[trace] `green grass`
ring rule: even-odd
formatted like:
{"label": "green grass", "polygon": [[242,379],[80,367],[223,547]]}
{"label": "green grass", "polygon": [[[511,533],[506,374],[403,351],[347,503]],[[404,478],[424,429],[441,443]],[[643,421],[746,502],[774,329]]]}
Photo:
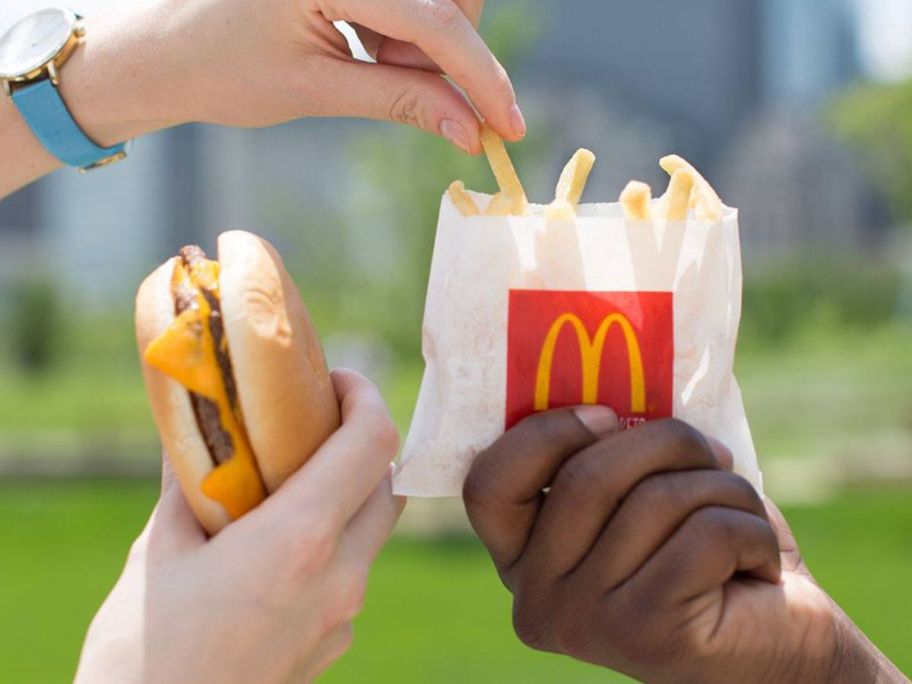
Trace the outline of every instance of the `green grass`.
{"label": "green grass", "polygon": [[[0,680],[20,683],[65,681],[72,676],[85,628],[118,574],[131,539],[139,532],[156,495],[156,483],[141,481],[0,481],[0,676]],[[586,682],[625,681],[588,666],[527,650],[516,641],[510,628],[509,601],[482,548],[474,540],[458,538],[425,541],[396,538],[380,556],[373,571],[366,609],[356,624],[356,642],[352,651],[324,679],[335,684],[354,682]],[[912,673],[912,656],[906,638],[912,628],[912,595],[908,590],[909,571],[912,566],[912,493],[851,493],[826,506],[786,510],[812,569],[833,597],[903,669]]]}
{"label": "green grass", "polygon": [[810,335],[781,348],[755,349],[739,354],[736,370],[742,389],[760,459],[824,456],[849,444],[863,443],[864,437],[893,433],[904,434],[912,444],[912,328],[895,326],[874,329],[869,332],[842,331],[837,335],[828,332]]}

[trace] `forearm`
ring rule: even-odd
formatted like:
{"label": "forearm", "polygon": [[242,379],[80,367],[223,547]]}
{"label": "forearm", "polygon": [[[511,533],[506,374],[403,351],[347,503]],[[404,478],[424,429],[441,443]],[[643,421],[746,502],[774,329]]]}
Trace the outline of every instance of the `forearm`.
{"label": "forearm", "polygon": [[889,660],[864,634],[841,609],[837,609],[837,625],[838,643],[837,654],[833,661],[829,681],[835,684],[853,684],[857,682],[869,682],[873,684],[907,684],[910,680],[899,671]]}
{"label": "forearm", "polygon": [[[60,70],[60,88],[61,96],[80,127],[98,144],[105,147],[183,122],[178,113],[182,99],[174,90],[168,43],[164,34],[162,26],[153,15],[162,5],[147,6],[137,10],[110,11],[86,18],[86,40]],[[52,172],[62,165],[37,140],[12,102],[3,96],[0,108],[0,198]]]}
{"label": "forearm", "polygon": [[49,173],[60,166],[59,162],[45,150],[31,132],[11,101],[7,97],[0,96],[0,164],[0,198]]}

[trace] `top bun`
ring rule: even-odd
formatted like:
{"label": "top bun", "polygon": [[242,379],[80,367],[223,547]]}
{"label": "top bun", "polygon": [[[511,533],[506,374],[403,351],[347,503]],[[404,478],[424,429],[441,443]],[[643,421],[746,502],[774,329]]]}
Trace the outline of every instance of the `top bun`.
{"label": "top bun", "polygon": [[298,290],[275,249],[263,239],[242,230],[220,234],[219,243],[221,309],[244,423],[267,489],[271,493],[307,460],[340,425],[339,406],[320,343]]}

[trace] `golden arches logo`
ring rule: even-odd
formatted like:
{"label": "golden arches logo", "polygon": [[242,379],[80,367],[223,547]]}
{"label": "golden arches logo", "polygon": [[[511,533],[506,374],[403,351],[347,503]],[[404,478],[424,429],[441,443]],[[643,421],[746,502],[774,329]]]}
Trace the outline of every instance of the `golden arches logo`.
{"label": "golden arches logo", "polygon": [[552,325],[544,342],[539,359],[536,381],[534,407],[536,411],[549,410],[551,381],[555,351],[559,336],[566,325],[570,325],[575,331],[579,346],[582,364],[582,404],[596,404],[598,400],[599,379],[606,337],[615,325],[619,326],[624,335],[627,347],[631,386],[631,412],[636,413],[646,413],[645,379],[641,349],[636,332],[627,317],[619,313],[612,314],[603,319],[594,337],[590,337],[588,330],[581,319],[576,314],[568,313],[557,318]]}

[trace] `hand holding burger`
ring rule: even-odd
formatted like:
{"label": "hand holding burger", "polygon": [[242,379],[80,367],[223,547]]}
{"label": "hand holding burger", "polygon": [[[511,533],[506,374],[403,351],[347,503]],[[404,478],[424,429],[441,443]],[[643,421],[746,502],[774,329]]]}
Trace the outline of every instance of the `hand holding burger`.
{"label": "hand holding burger", "polygon": [[362,606],[369,565],[387,539],[403,507],[403,501],[392,496],[389,470],[399,442],[382,398],[372,384],[351,371],[335,371],[332,379],[341,405],[342,425],[308,462],[263,503],[210,539],[199,525],[166,460],[161,498],[143,532],[133,545],[121,577],[91,625],[80,660],[77,682],[264,682],[311,681],[347,649],[352,639],[351,622]]}
{"label": "hand holding burger", "polygon": [[352,641],[351,622],[362,605],[369,566],[391,532],[405,502],[392,496],[390,472],[399,439],[380,394],[370,382],[350,371],[327,372],[322,351],[297,290],[270,244],[248,233],[234,231],[219,237],[220,263],[207,259],[199,248],[185,248],[143,282],[137,300],[137,331],[150,398],[165,449],[161,498],[146,527],[133,546],[120,579],[91,625],[80,662],[77,681],[246,682],[309,681],[340,656]]}

